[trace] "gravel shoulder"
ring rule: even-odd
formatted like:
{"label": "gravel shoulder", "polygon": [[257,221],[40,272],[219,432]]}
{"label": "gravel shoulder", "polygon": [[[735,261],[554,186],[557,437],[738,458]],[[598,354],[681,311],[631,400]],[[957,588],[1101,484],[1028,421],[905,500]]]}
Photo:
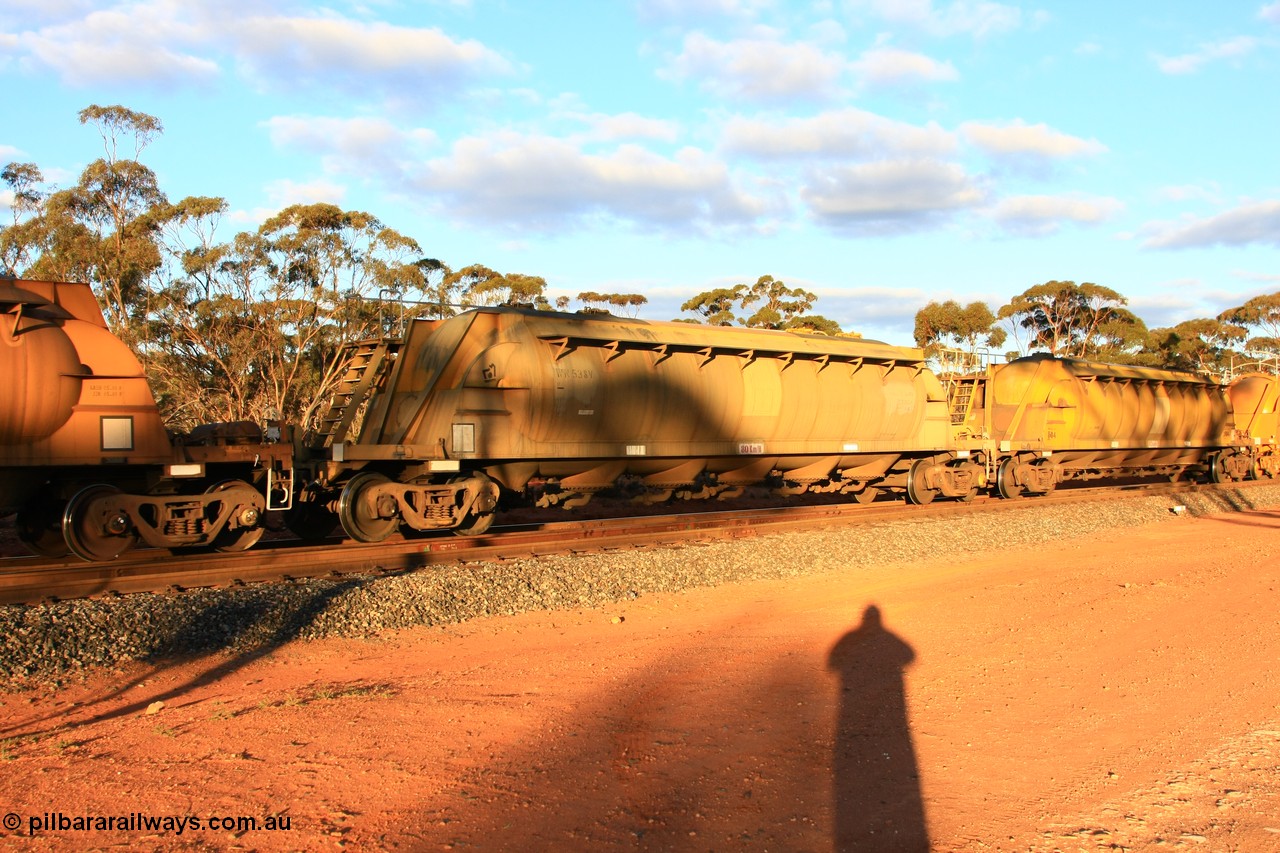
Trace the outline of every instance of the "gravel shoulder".
{"label": "gravel shoulder", "polygon": [[[393,578],[325,581],[0,611],[0,654],[10,686],[0,697],[0,805],[22,819],[15,837],[34,850],[75,847],[181,849],[691,849],[887,849],[1034,850],[1144,849],[1280,850],[1280,624],[1277,613],[1280,487],[1182,501],[1190,511],[1176,516],[1164,497],[938,521],[901,522],[670,549],[459,567]],[[288,817],[289,830],[30,831],[30,817],[52,814]]]}

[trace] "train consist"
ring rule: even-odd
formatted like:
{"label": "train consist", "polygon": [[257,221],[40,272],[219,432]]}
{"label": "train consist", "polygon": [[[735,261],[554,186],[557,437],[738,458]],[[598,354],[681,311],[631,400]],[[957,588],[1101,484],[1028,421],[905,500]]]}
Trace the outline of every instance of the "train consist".
{"label": "train consist", "polygon": [[339,525],[350,538],[375,543],[400,530],[479,533],[491,526],[503,495],[573,510],[605,492],[647,502],[734,497],[749,487],[768,487],[778,494],[837,493],[865,503],[887,492],[920,503],[993,491],[1006,498],[1046,493],[1068,480],[1168,477],[1228,481],[1280,475],[1276,377],[1252,373],[1225,386],[1204,375],[1033,356],[944,381],[927,367],[922,351],[858,339],[500,308],[473,310],[446,320],[412,321],[403,338],[353,345],[342,384],[312,425],[210,424],[181,436],[166,432],[138,359],[108,330],[89,286],[82,284],[0,279],[0,370],[8,389],[0,401],[0,515],[15,513],[18,535],[35,553],[109,561],[140,541],[156,547],[243,550],[257,542],[271,513],[304,539],[326,535]]}

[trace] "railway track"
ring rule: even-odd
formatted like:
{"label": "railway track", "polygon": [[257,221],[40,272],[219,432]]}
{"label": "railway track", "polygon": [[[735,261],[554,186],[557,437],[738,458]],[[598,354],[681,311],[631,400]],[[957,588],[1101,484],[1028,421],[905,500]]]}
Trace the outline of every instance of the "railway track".
{"label": "railway track", "polygon": [[25,604],[99,596],[225,586],[302,578],[403,573],[451,563],[512,560],[551,554],[585,553],[679,544],[708,539],[741,538],[843,524],[896,521],[953,516],[960,513],[999,512],[1034,506],[1122,499],[1136,494],[1169,495],[1249,489],[1248,484],[1150,484],[1120,487],[1063,489],[1049,495],[1012,501],[981,497],[969,502],[947,501],[921,506],[895,501],[778,507],[746,510],[707,510],[682,514],[550,522],[497,527],[483,535],[391,539],[375,544],[337,541],[310,546],[291,539],[268,543],[241,553],[176,554],[157,550],[137,550],[107,564],[22,558],[0,559],[0,604]]}

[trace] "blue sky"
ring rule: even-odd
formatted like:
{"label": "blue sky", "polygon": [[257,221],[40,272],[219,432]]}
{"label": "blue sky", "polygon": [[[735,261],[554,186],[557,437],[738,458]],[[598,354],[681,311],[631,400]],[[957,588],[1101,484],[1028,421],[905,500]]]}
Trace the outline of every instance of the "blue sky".
{"label": "blue sky", "polygon": [[171,199],[218,194],[232,207],[218,235],[227,240],[291,203],[324,201],[373,214],[455,268],[473,263],[547,278],[552,295],[594,291],[643,292],[651,300],[640,316],[670,320],[685,299],[703,290],[772,276],[819,294],[816,310],[869,337],[909,344],[914,313],[930,299],[984,300],[996,308],[1032,285],[1055,278],[1113,287],[1152,328],[1215,313],[1280,285],[1280,0],[1130,2],[989,2],[985,0],[720,0],[361,2],[3,0],[0,4],[0,82],[6,95],[0,162],[35,162],[53,184],[67,186],[102,149],[96,130],[76,121],[84,106],[119,104],[161,118],[166,132],[142,155]]}

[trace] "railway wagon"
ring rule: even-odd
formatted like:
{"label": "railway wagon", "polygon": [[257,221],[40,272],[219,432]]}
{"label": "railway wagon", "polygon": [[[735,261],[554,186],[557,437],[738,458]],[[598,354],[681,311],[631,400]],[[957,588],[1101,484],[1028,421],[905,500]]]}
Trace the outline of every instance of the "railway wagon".
{"label": "railway wagon", "polygon": [[88,560],[113,559],[140,539],[160,548],[214,546],[230,550],[250,547],[261,536],[260,519],[264,510],[288,505],[292,448],[262,442],[260,430],[251,424],[210,425],[188,436],[171,436],[164,426],[140,362],[130,349],[109,331],[92,290],[87,284],[0,278],[0,452],[0,515],[15,513],[18,536],[36,553],[60,557],[70,552]]}
{"label": "railway wagon", "polygon": [[730,497],[752,484],[768,484],[784,494],[818,491],[841,492],[866,501],[883,489],[911,492],[934,466],[929,494],[969,495],[981,486],[981,470],[953,459],[945,390],[917,350],[850,338],[503,308],[474,310],[443,321],[415,321],[398,348],[372,342],[354,356],[352,372],[321,429],[312,437],[313,448],[330,455],[313,500],[334,505],[345,532],[362,541],[379,541],[403,524],[419,530],[449,527],[474,533],[489,525],[500,490],[526,494],[543,506],[577,507],[607,488],[642,499]]}
{"label": "railway wagon", "polygon": [[1255,478],[1280,476],[1280,376],[1250,373],[1236,379],[1228,386],[1227,393],[1233,410],[1236,429],[1252,442],[1254,465],[1253,474]]}
{"label": "railway wagon", "polygon": [[1165,476],[1175,479],[1204,472],[1219,483],[1252,476],[1257,454],[1234,416],[1233,401],[1244,403],[1247,389],[1258,427],[1266,424],[1267,390],[1267,377],[1243,384],[1237,394],[1207,375],[1060,358],[1039,354],[989,368],[987,375],[959,382],[956,387],[970,401],[957,419],[957,446],[982,459],[990,470],[998,492],[1005,497],[1046,493],[1065,480]]}

